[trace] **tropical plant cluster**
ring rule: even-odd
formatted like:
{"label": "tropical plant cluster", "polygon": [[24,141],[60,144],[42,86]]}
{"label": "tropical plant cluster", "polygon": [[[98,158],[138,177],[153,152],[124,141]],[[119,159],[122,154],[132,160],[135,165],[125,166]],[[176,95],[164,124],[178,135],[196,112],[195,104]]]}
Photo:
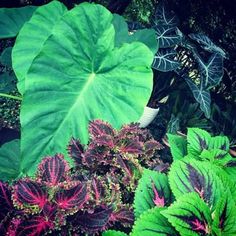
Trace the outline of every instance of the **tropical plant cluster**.
{"label": "tropical plant cluster", "polygon": [[[145,15],[141,15],[142,22],[127,22],[125,18],[113,12],[124,12],[128,4],[124,5],[110,1],[108,9],[99,4],[84,2],[77,5],[67,6],[56,0],[40,6],[28,6],[17,8],[0,8],[0,38],[5,45],[0,54],[0,98],[4,103],[3,108],[4,112],[3,123],[10,117],[11,111],[5,109],[6,102],[13,100],[20,111],[20,139],[15,139],[0,146],[0,235],[13,236],[76,235],[93,236],[160,236],[164,235],[179,236],[236,236],[236,163],[235,138],[236,130],[233,106],[227,106],[222,111],[216,103],[214,95],[221,85],[224,74],[224,62],[228,60],[228,53],[214,43],[209,37],[202,33],[183,34],[177,15],[168,8],[165,1],[160,1],[150,22],[152,11]],[[140,128],[140,119],[146,106],[159,109],[159,113],[155,121],[147,128]],[[222,102],[228,105],[229,98]]]}

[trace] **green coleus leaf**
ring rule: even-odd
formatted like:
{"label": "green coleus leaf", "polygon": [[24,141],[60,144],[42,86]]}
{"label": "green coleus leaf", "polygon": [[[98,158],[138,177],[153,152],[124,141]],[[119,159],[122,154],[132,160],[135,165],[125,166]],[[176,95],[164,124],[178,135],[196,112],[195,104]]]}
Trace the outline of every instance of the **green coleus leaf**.
{"label": "green coleus leaf", "polygon": [[227,152],[223,150],[217,149],[212,149],[210,150],[203,150],[199,157],[203,160],[207,160],[210,161],[210,162],[218,165],[221,166],[227,165],[228,162],[232,160],[232,159],[231,155]]}
{"label": "green coleus leaf", "polygon": [[167,206],[171,203],[171,193],[168,182],[168,179],[166,175],[159,172],[146,169],[145,169],[141,178],[139,181],[138,186],[135,192],[134,207],[135,217],[137,218],[143,213],[149,209],[150,209],[156,206],[158,207],[162,207]]}
{"label": "green coleus leaf", "polygon": [[179,136],[180,135],[167,134],[168,140],[170,147],[171,153],[174,160],[179,160],[183,158],[183,157],[187,155],[187,142],[186,138]]}
{"label": "green coleus leaf", "polygon": [[209,149],[218,149],[226,151],[229,151],[230,143],[229,144],[229,139],[225,136],[215,136],[217,137],[212,137],[209,144]]}
{"label": "green coleus leaf", "polygon": [[49,38],[53,31],[55,27],[62,17],[67,11],[66,7],[58,1],[52,1],[52,2],[37,9],[30,20],[23,27],[19,33],[16,40],[13,50],[12,54],[13,60],[13,68],[15,72],[18,79],[18,89],[21,94],[24,94],[25,90],[25,77],[28,71],[32,64],[34,59],[41,51],[45,42]]}
{"label": "green coleus leaf", "polygon": [[188,147],[187,145],[188,155],[189,155],[193,157],[198,158],[202,151],[209,148],[211,137],[209,133],[201,129],[197,128],[188,128],[187,137]]}
{"label": "green coleus leaf", "polygon": [[20,172],[20,144],[19,140],[13,140],[13,141],[6,143],[0,147],[0,180],[6,181],[10,181],[15,179],[19,176]]}
{"label": "green coleus leaf", "polygon": [[128,26],[125,20],[122,16],[115,14],[113,16],[113,24],[116,32],[115,37],[115,45],[118,47],[125,43],[137,42],[141,42],[150,48],[149,49],[153,52],[154,56],[158,49],[158,42],[156,38],[155,31],[152,29],[140,29],[130,33],[128,30]]}
{"label": "green coleus leaf", "polygon": [[210,235],[211,231],[211,226],[212,222],[210,209],[204,201],[200,198],[198,194],[194,193],[189,193],[177,199],[177,201],[171,205],[168,209],[161,212],[175,228],[181,235],[188,236]]}
{"label": "green coleus leaf", "polygon": [[222,199],[218,202],[216,210],[214,214],[213,226],[213,230],[216,235],[228,236],[232,235],[230,236],[236,235],[236,223],[235,225],[236,219],[236,213],[235,215],[236,209],[235,202],[232,197],[231,193],[227,190],[223,195]]}
{"label": "green coleus leaf", "polygon": [[177,161],[173,164],[169,173],[169,180],[170,186],[173,192],[175,197],[177,198],[181,196],[185,193],[194,192],[198,193],[201,198],[209,205],[211,209],[215,209],[217,202],[220,198],[222,193],[225,191],[223,187],[222,182],[215,172],[214,170],[214,166],[207,162],[196,161],[195,159],[188,158],[183,160]]}
{"label": "green coleus leaf", "polygon": [[36,9],[38,7],[30,6],[25,6],[27,7],[15,8],[0,8],[0,27],[1,29],[0,34],[0,38],[11,38],[16,36],[22,27],[31,17],[33,13]]}
{"label": "green coleus leaf", "polygon": [[109,230],[104,232],[103,231],[102,236],[127,236],[127,234],[120,231],[113,230]]}
{"label": "green coleus leaf", "polygon": [[0,57],[0,63],[5,66],[11,67],[12,65],[11,55],[12,53],[12,47],[7,47],[2,53]]}
{"label": "green coleus leaf", "polygon": [[152,86],[152,74],[151,65],[153,58],[153,54],[143,43],[135,42],[128,44],[124,44],[119,48],[115,47],[115,31],[112,23],[113,15],[102,6],[88,3],[83,3],[69,11],[61,19],[54,28],[53,33],[46,41],[29,69],[25,82],[25,91],[21,113],[22,135],[22,171],[33,174],[37,164],[43,156],[61,152],[65,154],[65,147],[72,136],[80,139],[83,144],[88,143],[88,121],[98,118],[110,122],[115,128],[119,128],[125,123],[130,123],[139,119],[150,97]]}
{"label": "green coleus leaf", "polygon": [[131,236],[175,236],[179,235],[164,216],[161,214],[165,208],[160,208],[156,207],[151,209],[150,209],[142,214],[135,223],[135,224],[132,231]]}

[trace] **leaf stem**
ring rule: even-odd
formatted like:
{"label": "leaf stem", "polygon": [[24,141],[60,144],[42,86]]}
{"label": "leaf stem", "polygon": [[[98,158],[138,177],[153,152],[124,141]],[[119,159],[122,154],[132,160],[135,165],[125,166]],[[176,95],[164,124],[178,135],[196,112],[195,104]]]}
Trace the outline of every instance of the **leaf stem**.
{"label": "leaf stem", "polygon": [[0,93],[0,97],[4,97],[8,98],[22,101],[22,97],[20,97],[16,96],[3,93]]}

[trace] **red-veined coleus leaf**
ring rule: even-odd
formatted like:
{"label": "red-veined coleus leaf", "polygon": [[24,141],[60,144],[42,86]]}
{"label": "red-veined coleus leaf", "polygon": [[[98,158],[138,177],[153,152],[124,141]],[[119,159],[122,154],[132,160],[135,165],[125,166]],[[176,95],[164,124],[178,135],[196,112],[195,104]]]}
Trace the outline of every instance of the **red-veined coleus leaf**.
{"label": "red-veined coleus leaf", "polygon": [[73,219],[72,224],[74,228],[78,228],[87,233],[94,233],[106,230],[111,224],[111,218],[113,210],[111,206],[102,206],[94,209],[94,211],[90,213],[88,212],[78,212],[74,217],[74,221]]}
{"label": "red-veined coleus leaf", "polygon": [[96,137],[104,135],[114,136],[115,135],[115,131],[110,124],[104,121],[100,120],[94,120],[89,123],[89,132],[90,136],[92,139],[96,139]]}
{"label": "red-veined coleus leaf", "polygon": [[171,203],[171,191],[168,183],[168,179],[166,175],[158,172],[156,171],[145,169],[141,178],[139,181],[138,186],[135,192],[134,206],[136,219],[143,213],[149,209],[150,209],[156,206],[158,207],[162,207],[167,206]]}
{"label": "red-veined coleus leaf", "polygon": [[137,154],[142,154],[143,148],[143,144],[139,141],[138,137],[136,137],[132,139],[127,139],[129,138],[119,140],[116,145],[117,145],[118,152],[125,155],[126,154],[134,154],[139,155]]}
{"label": "red-veined coleus leaf", "polygon": [[181,235],[188,236],[200,236],[198,235],[204,236],[211,235],[211,229],[212,221],[210,209],[209,207],[197,193],[193,192],[194,193],[189,193],[182,196],[178,198],[176,202],[175,202],[169,207],[165,210],[161,212],[175,228]]}
{"label": "red-veined coleus leaf", "polygon": [[60,154],[58,154],[54,156],[49,156],[43,159],[39,165],[38,168],[38,176],[41,181],[46,185],[54,187],[63,182],[67,180],[68,182],[68,172],[70,168],[68,164],[64,159],[64,156]]}
{"label": "red-veined coleus leaf", "polygon": [[217,235],[236,235],[236,216],[235,211],[236,213],[236,207],[235,202],[232,197],[231,193],[228,189],[223,195],[220,201],[218,202],[216,210],[213,217],[213,230],[216,236]]}
{"label": "red-veined coleus leaf", "polygon": [[0,225],[5,218],[8,214],[10,212],[13,210],[13,203],[11,199],[11,190],[7,183],[0,181],[0,213]]}
{"label": "red-veined coleus leaf", "polygon": [[49,218],[44,216],[38,215],[40,216],[32,216],[21,221],[16,230],[16,234],[13,236],[39,236],[43,235],[51,230],[53,230],[55,227],[54,222]]}
{"label": "red-veined coleus leaf", "polygon": [[161,213],[166,208],[160,207],[155,207],[146,211],[142,214],[140,216],[135,222],[132,232],[130,236],[179,236],[179,235],[174,228],[168,221]]}
{"label": "red-veined coleus leaf", "polygon": [[14,204],[17,208],[22,209],[27,212],[32,213],[39,212],[44,206],[48,200],[48,194],[46,188],[42,184],[32,180],[28,179],[22,179],[17,182],[13,187],[13,196],[12,194]]}
{"label": "red-veined coleus leaf", "polygon": [[127,227],[132,225],[134,222],[134,215],[133,210],[130,206],[126,205],[118,205],[116,210],[112,212],[111,219],[111,221],[116,222],[118,222],[122,224],[122,225]]}
{"label": "red-veined coleus leaf", "polygon": [[83,157],[84,149],[84,145],[82,145],[80,141],[76,139],[72,138],[69,143],[68,148],[67,146],[69,156],[73,159],[78,166],[81,166]]}
{"label": "red-veined coleus leaf", "polygon": [[59,209],[64,210],[67,215],[67,213],[70,214],[76,212],[81,209],[88,200],[89,196],[88,194],[87,185],[84,183],[78,183],[78,184],[68,189],[61,189],[55,193],[55,201]]}
{"label": "red-veined coleus leaf", "polygon": [[217,203],[221,197],[222,193],[224,192],[224,188],[221,179],[217,175],[213,165],[208,162],[204,162],[195,160],[196,159],[186,158],[188,159],[179,160],[173,163],[169,173],[169,181],[171,189],[175,197],[177,198],[181,196],[185,193],[194,192],[198,193],[201,198],[208,204],[213,211],[215,208]]}

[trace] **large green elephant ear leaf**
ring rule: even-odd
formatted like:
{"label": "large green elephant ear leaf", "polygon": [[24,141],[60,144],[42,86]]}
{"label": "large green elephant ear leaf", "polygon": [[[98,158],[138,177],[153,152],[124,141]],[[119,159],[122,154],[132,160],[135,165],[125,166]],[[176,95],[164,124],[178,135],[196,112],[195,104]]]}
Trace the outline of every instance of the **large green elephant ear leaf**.
{"label": "large green elephant ear leaf", "polygon": [[224,190],[222,182],[215,172],[214,169],[214,165],[212,165],[207,162],[203,162],[194,160],[194,159],[189,158],[183,161],[177,161],[173,164],[169,173],[169,180],[170,186],[173,192],[175,197],[177,198],[181,196],[186,193],[193,192],[198,193],[201,198],[209,205],[212,210],[214,210]]}
{"label": "large green elephant ear leaf", "polygon": [[188,193],[179,198],[179,199],[166,210],[162,211],[162,213],[181,235],[188,236],[194,236],[205,235],[203,236],[211,235],[211,226],[212,222],[210,209],[204,201],[200,198],[198,194],[194,193]]}
{"label": "large green elephant ear leaf", "polygon": [[10,181],[15,179],[19,176],[20,172],[20,143],[18,139],[17,139],[10,142],[6,143],[0,147],[0,180],[6,181]]}
{"label": "large green elephant ear leaf", "polygon": [[138,186],[135,192],[134,206],[134,210],[136,219],[143,213],[149,209],[150,209],[156,206],[158,207],[162,207],[167,206],[171,203],[171,193],[170,188],[168,183],[168,179],[166,175],[162,173],[160,173],[156,171],[145,169],[141,179],[139,181]]}
{"label": "large green elephant ear leaf", "polygon": [[16,75],[18,79],[18,89],[21,94],[24,94],[25,90],[25,77],[34,59],[40,52],[45,42],[52,33],[55,26],[62,17],[67,11],[66,7],[58,1],[52,1],[52,2],[44,6],[38,8],[34,13],[30,21],[25,24],[19,33],[17,37],[16,42],[14,46],[12,54],[13,60],[13,68]]}
{"label": "large green elephant ear leaf", "polygon": [[140,42],[144,43],[153,52],[154,56],[158,49],[158,45],[159,45],[157,41],[155,31],[152,29],[141,29],[137,30],[134,32],[129,32],[128,30],[128,26],[124,18],[121,16],[117,14],[113,14],[113,24],[116,32],[115,37],[115,45],[118,47],[122,45],[123,43]]}
{"label": "large green elephant ear leaf", "polygon": [[84,3],[67,12],[55,27],[52,34],[44,44],[40,52],[34,60],[25,80],[25,92],[21,111],[22,139],[21,143],[23,160],[22,165],[23,171],[32,174],[43,156],[61,152],[65,153],[65,148],[71,137],[79,138],[85,145],[88,141],[88,121],[95,119],[102,119],[112,124],[115,128],[119,128],[125,123],[130,123],[139,119],[150,96],[152,87],[152,74],[151,65],[153,58],[153,53],[141,42],[125,43],[119,48],[115,47],[115,31],[112,22],[113,16],[108,10],[99,5]]}
{"label": "large green elephant ear leaf", "polygon": [[35,11],[37,7],[31,6],[25,6],[27,7],[15,8],[0,8],[0,39],[16,37],[16,36],[22,27],[31,17],[34,11]]}
{"label": "large green elephant ear leaf", "polygon": [[177,236],[179,235],[168,221],[161,213],[165,208],[160,208],[156,207],[151,209],[150,209],[142,214],[138,220],[136,221],[132,231],[131,236]]}

